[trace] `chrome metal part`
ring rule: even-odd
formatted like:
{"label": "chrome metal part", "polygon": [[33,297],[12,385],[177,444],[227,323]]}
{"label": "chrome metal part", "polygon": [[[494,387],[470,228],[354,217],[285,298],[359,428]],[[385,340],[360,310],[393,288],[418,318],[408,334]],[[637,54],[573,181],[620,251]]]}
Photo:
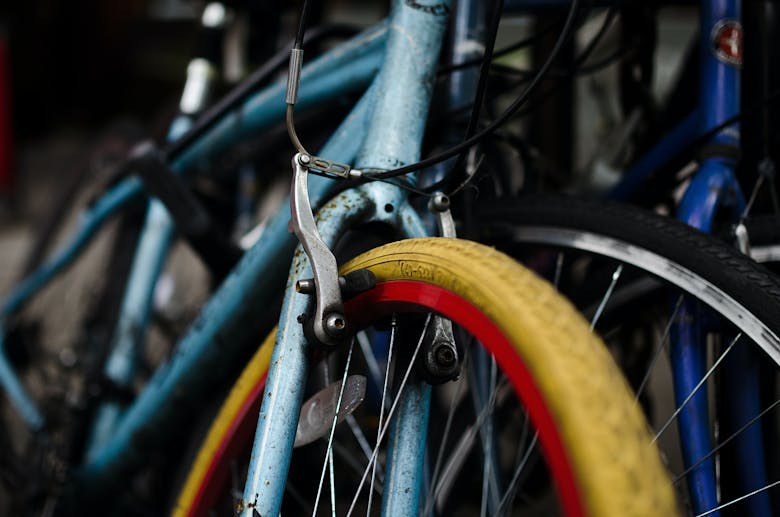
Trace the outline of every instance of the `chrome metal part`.
{"label": "chrome metal part", "polygon": [[771,245],[767,246],[761,246],[751,247],[750,252],[750,257],[754,260],[761,263],[768,262],[775,262],[780,261],[780,246],[776,245]]}
{"label": "chrome metal part", "polygon": [[323,158],[315,156],[310,156],[306,162],[309,168],[325,174],[346,178],[351,177],[351,167],[348,165]]}
{"label": "chrome metal part", "polygon": [[780,338],[758,318],[749,312],[728,294],[692,271],[653,252],[609,237],[588,232],[555,227],[539,226],[525,226],[514,229],[510,238],[517,242],[543,243],[597,253],[645,270],[688,292],[706,304],[714,308],[752,339],[776,362],[780,362]]}
{"label": "chrome metal part", "polygon": [[303,49],[293,48],[291,51],[285,101],[288,105],[292,105],[296,103],[298,99],[298,91],[303,60]]}
{"label": "chrome metal part", "polygon": [[436,192],[429,202],[430,209],[435,213],[441,236],[448,238],[455,238],[456,236],[455,224],[450,211],[450,200],[448,196],[441,192]]}
{"label": "chrome metal part", "polygon": [[750,256],[751,254],[749,238],[748,232],[746,227],[743,221],[741,221],[734,227],[734,235],[736,243],[737,249],[743,254]]}
{"label": "chrome metal part", "polygon": [[313,294],[316,292],[314,280],[312,279],[301,279],[296,282],[295,288],[297,292],[304,294]]}
{"label": "chrome metal part", "polygon": [[325,330],[328,335],[335,338],[341,338],[346,332],[346,320],[343,314],[337,313],[329,313],[325,320]]}
{"label": "chrome metal part", "polygon": [[205,106],[205,104],[209,98],[215,80],[217,76],[217,70],[214,65],[204,58],[195,58],[190,61],[187,68],[187,75],[179,106],[180,111],[184,114],[189,115],[193,115],[199,113]]}
{"label": "chrome metal part", "polygon": [[437,212],[442,212],[450,210],[450,200],[448,196],[441,192],[436,192],[431,200],[431,208]]}
{"label": "chrome metal part", "polygon": [[311,323],[314,337],[322,343],[328,345],[337,345],[346,332],[346,320],[344,316],[338,277],[338,270],[335,257],[319,234],[313,214],[308,193],[308,164],[311,157],[298,153],[292,159],[293,175],[290,203],[291,207],[290,228],[301,243],[309,259],[312,268],[316,293],[316,306]]}
{"label": "chrome metal part", "polygon": [[204,27],[219,28],[224,26],[228,20],[228,11],[224,4],[217,2],[209,2],[204,9],[201,19],[201,23]]}
{"label": "chrome metal part", "polygon": [[341,391],[342,381],[336,381],[318,392],[310,398],[302,405],[295,438],[294,447],[301,447],[327,435],[336,418],[336,424],[340,423],[356,410],[364,399],[366,390],[366,377],[359,375],[350,375],[346,380],[341,398],[341,403],[337,404]]}
{"label": "chrome metal part", "polygon": [[460,370],[459,365],[459,357],[450,320],[437,316],[433,316],[423,345],[422,356],[423,366],[428,376],[427,380],[434,385],[452,380],[458,376]]}

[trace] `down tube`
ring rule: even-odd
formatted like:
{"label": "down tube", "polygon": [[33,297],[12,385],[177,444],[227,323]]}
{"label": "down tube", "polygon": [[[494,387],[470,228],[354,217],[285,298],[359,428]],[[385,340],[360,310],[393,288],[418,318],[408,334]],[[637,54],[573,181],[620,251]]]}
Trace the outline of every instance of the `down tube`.
{"label": "down tube", "polygon": [[[178,343],[175,355],[168,364],[156,372],[144,391],[128,410],[110,440],[77,474],[68,494],[70,503],[78,504],[101,497],[121,488],[120,479],[143,462],[147,449],[160,445],[172,429],[186,423],[186,410],[202,393],[208,375],[220,370],[218,365],[230,360],[231,354],[244,336],[268,315],[264,310],[272,303],[271,296],[280,292],[288,263],[295,245],[294,238],[286,231],[290,213],[282,212],[274,219],[256,244],[249,250],[205,306],[185,337]],[[368,114],[373,89],[369,89],[322,151],[338,160],[350,161],[357,151],[360,141],[352,137],[361,133]],[[330,181],[312,177],[310,188],[313,204],[320,204],[332,186]]]}
{"label": "down tube", "polygon": [[[38,431],[44,427],[44,417],[24,387],[9,361],[3,347],[5,337],[4,320],[17,311],[33,296],[73,262],[86,248],[106,220],[129,202],[143,193],[143,187],[138,178],[132,177],[121,182],[100,198],[84,216],[74,236],[48,260],[26,278],[4,299],[0,308],[0,384],[31,431]],[[380,23],[303,68],[303,76],[307,81],[300,91],[299,109],[304,110],[319,103],[328,102],[349,91],[357,91],[368,84],[381,63],[381,49],[387,33],[386,23]],[[226,117],[196,142],[190,150],[172,164],[173,169],[181,172],[203,167],[218,154],[248,135],[255,134],[282,120],[284,115],[284,81],[278,83],[253,96],[240,108]]]}

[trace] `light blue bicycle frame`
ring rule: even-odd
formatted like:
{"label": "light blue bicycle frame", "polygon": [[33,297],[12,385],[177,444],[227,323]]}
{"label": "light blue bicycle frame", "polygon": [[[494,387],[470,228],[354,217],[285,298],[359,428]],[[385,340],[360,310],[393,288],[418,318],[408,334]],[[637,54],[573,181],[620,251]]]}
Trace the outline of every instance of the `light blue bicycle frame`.
{"label": "light blue bicycle frame", "polygon": [[[441,43],[449,9],[447,3],[437,3],[435,11],[428,12],[417,4],[395,0],[391,15],[383,68],[367,94],[372,100],[372,113],[354,165],[358,168],[391,169],[419,160],[422,139]],[[244,495],[244,515],[279,515],[307,374],[308,345],[296,316],[307,312],[311,297],[296,292],[293,286],[298,280],[311,277],[312,273],[306,256],[299,247],[290,271],[282,313],[260,413]],[[421,381],[406,386],[389,438],[388,471],[384,486],[382,515],[411,515],[418,514],[431,386]],[[332,247],[347,228],[359,223],[380,222],[396,226],[404,237],[423,236],[425,232],[419,217],[407,202],[404,191],[387,184],[370,183],[339,195],[318,214],[318,227],[324,241]]]}
{"label": "light blue bicycle frame", "polygon": [[[391,168],[418,160],[441,41],[449,10],[448,2],[429,3],[395,0],[390,22],[383,22],[303,68],[298,106],[302,110],[367,86],[381,68],[374,82],[318,155],[360,167]],[[94,496],[121,486],[122,476],[144,462],[144,451],[160,443],[167,430],[182,424],[181,415],[207,391],[221,367],[236,358],[238,346],[263,314],[275,294],[281,291],[285,265],[293,252],[294,240],[287,232],[288,214],[281,214],[271,221],[261,238],[246,254],[209,301],[185,337],[177,345],[173,359],[157,371],[137,399],[116,420],[100,445],[92,451],[86,464],[76,472],[68,489],[71,500],[86,504]],[[302,331],[294,316],[305,310],[307,300],[289,289],[283,313],[279,333],[275,356],[284,359],[284,365],[269,372],[269,386],[285,382],[291,397],[263,405],[264,420],[273,424],[259,429],[245,499],[277,515],[306,375],[305,348]],[[421,472],[429,393],[427,385],[408,386],[391,434],[397,438],[390,457],[398,459],[386,479],[384,507],[389,514],[416,512],[421,476],[400,476],[399,472]],[[331,243],[348,227],[361,222],[380,221],[395,226],[404,237],[425,235],[422,223],[401,190],[388,184],[374,183],[341,193],[318,217],[322,236]],[[209,161],[238,141],[282,120],[284,109],[284,84],[279,83],[250,98],[242,107],[220,121],[170,165],[176,172],[189,174],[208,168]],[[76,237],[10,294],[0,312],[0,323],[20,308],[35,293],[76,258],[107,218],[142,191],[142,183],[135,177],[120,182],[88,212]],[[0,382],[32,431],[44,429],[45,420],[25,391],[0,348]],[[309,187],[312,206],[322,205],[333,183],[314,176]],[[296,252],[297,265],[307,265],[304,254]],[[403,464],[412,457],[414,465]]]}

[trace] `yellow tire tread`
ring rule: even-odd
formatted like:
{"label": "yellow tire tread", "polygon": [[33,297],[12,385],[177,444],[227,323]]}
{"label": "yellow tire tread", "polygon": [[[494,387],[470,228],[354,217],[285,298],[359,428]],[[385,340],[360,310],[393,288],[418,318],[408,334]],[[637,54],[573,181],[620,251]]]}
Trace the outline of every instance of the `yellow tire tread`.
{"label": "yellow tire tread", "polygon": [[656,448],[650,445],[651,439],[646,421],[625,380],[606,348],[575,308],[546,282],[504,254],[478,243],[456,239],[424,238],[396,242],[371,250],[345,265],[343,271],[366,268],[374,272],[378,281],[395,280],[421,280],[446,288],[474,304],[499,327],[514,345],[543,394],[557,422],[585,499],[589,516],[611,516],[674,515],[678,513],[674,493]]}
{"label": "yellow tire tread", "polygon": [[[514,345],[546,401],[559,430],[588,514],[592,516],[668,516],[679,514],[673,490],[656,448],[650,444],[651,439],[645,419],[628,386],[604,345],[573,306],[544,281],[527,269],[502,253],[481,244],[457,239],[423,238],[395,242],[370,250],[341,267],[342,273],[364,268],[371,269],[378,281],[399,280],[417,280],[443,287],[471,302],[496,324]],[[232,391],[211,428],[198,457],[206,462],[225,429],[233,407],[239,406],[246,394],[237,388]],[[251,384],[245,375],[256,378],[265,373],[250,364],[237,384]],[[197,475],[195,467],[189,476]]]}

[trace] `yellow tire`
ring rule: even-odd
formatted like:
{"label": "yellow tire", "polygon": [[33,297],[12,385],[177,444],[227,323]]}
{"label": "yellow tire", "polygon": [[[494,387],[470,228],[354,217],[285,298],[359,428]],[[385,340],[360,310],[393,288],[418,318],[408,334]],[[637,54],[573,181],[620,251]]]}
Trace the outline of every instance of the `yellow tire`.
{"label": "yellow tire", "polygon": [[[453,239],[429,238],[395,242],[369,251],[341,267],[343,272],[369,268],[377,278],[378,288],[347,304],[347,318],[354,312],[359,322],[363,311],[386,302],[379,293],[404,299],[404,303],[425,305],[431,292],[440,298],[427,308],[442,313],[476,335],[485,327],[485,336],[500,335],[497,339],[479,339],[493,353],[538,430],[542,447],[564,509],[570,515],[612,516],[673,515],[678,513],[674,494],[657,450],[653,447],[645,419],[622,376],[605,347],[573,307],[548,284],[505,255],[480,244]],[[268,366],[271,345],[268,338],[239,380],[216,419],[192,469],[176,506],[176,515],[197,515],[201,509],[197,496],[206,490],[210,466],[221,448],[232,439],[225,433],[236,427],[237,408],[246,408]],[[419,288],[421,295],[407,294]]]}

